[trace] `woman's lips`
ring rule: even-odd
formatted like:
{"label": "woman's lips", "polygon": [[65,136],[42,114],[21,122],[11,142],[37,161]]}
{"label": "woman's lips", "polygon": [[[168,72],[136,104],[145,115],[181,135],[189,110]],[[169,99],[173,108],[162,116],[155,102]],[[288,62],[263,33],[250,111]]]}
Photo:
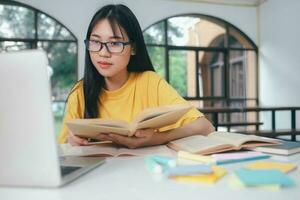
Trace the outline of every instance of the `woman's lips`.
{"label": "woman's lips", "polygon": [[105,61],[99,61],[98,64],[99,64],[101,68],[108,68],[113,64]]}

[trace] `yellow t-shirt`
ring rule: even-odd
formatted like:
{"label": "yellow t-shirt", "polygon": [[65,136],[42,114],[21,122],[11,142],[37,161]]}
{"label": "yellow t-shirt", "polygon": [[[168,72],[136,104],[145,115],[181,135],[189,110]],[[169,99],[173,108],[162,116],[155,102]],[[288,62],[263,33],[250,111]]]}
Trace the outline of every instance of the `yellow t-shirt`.
{"label": "yellow t-shirt", "polygon": [[[100,105],[99,118],[106,118],[119,119],[131,122],[134,117],[141,111],[147,108],[155,107],[165,105],[178,104],[187,103],[167,82],[154,72],[150,71],[145,72],[135,73],[131,72],[127,81],[122,87],[114,91],[102,90],[100,95],[99,108]],[[65,122],[71,119],[78,118],[84,118],[84,103],[83,84],[81,80],[75,87],[75,88],[68,98],[64,120],[63,126],[59,136],[58,143],[65,143],[68,132]],[[176,123],[159,129],[159,131],[164,131],[174,129],[191,122],[204,115],[195,108],[193,108],[188,112]]]}

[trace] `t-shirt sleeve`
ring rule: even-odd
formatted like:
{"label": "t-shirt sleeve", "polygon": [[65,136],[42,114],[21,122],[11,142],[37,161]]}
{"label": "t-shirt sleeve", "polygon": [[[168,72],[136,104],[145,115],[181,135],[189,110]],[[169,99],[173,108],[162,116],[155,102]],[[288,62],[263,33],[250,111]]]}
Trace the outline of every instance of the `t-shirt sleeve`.
{"label": "t-shirt sleeve", "polygon": [[79,118],[83,118],[81,98],[80,99],[81,95],[80,95],[78,90],[75,90],[69,95],[66,106],[65,113],[62,126],[58,139],[58,143],[63,144],[61,143],[66,143],[68,133],[68,129],[66,125],[66,122],[69,120]]}
{"label": "t-shirt sleeve", "polygon": [[[181,97],[175,89],[164,80],[165,79],[160,78],[158,84],[157,90],[158,104],[159,106],[163,105],[182,104],[188,103],[185,99]],[[195,120],[199,118],[205,116],[199,111],[193,107],[193,108],[177,121],[175,124],[163,127],[164,128],[159,129],[159,131],[165,131],[177,128],[183,125],[190,123]]]}

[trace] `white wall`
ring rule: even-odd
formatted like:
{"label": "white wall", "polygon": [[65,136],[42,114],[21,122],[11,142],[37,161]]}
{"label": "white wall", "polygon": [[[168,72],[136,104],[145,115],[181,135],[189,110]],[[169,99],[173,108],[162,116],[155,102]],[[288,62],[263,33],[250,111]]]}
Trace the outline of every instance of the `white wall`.
{"label": "white wall", "polygon": [[300,14],[300,0],[290,0],[286,1],[282,0],[270,0],[261,6],[260,29],[261,40],[260,41],[260,100],[263,105],[274,106],[300,106],[300,80],[300,28],[299,24]]}
{"label": "white wall", "polygon": [[[300,28],[299,24],[300,14],[300,0],[269,0],[260,7],[260,62],[260,101],[262,106],[300,106]],[[278,128],[286,128],[290,127],[290,113],[283,113],[278,116]],[[298,128],[300,124],[300,117],[298,113],[298,124]]]}
{"label": "white wall", "polygon": [[128,0],[124,1],[114,0],[116,1],[108,0],[87,0],[89,1],[75,0],[17,0],[20,2],[27,4],[40,10],[54,17],[70,29],[79,40],[79,75],[82,76],[84,63],[84,46],[83,42],[90,19],[97,10],[104,5],[115,2],[116,3],[122,3],[128,6],[136,15],[143,29],[160,20],[173,15],[188,13],[197,13],[210,15],[221,18],[238,27],[244,32],[255,42],[257,42],[257,23],[256,8],[252,7],[239,7],[210,4],[196,3],[173,2],[160,0]]}

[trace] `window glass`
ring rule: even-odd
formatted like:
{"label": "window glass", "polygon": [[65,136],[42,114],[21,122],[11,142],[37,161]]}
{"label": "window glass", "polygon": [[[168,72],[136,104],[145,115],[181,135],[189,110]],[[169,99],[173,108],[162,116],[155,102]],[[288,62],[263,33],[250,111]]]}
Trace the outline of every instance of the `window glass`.
{"label": "window glass", "polygon": [[163,44],[165,43],[164,28],[164,23],[162,22],[155,24],[150,27],[146,30],[145,30],[143,34],[144,36],[145,42],[148,44]]}
{"label": "window glass", "polygon": [[35,33],[34,24],[34,12],[31,10],[24,7],[8,5],[1,5],[0,3],[0,37],[5,38],[34,38]]}
{"label": "window glass", "polygon": [[38,38],[41,39],[47,39],[66,40],[74,40],[74,38],[68,30],[51,18],[42,13],[39,13],[38,16]]}
{"label": "window glass", "polygon": [[71,88],[74,84],[76,80],[76,60],[77,48],[75,43],[51,42],[38,42],[38,48],[42,48],[47,52],[49,60],[49,64],[53,71],[53,73],[51,77],[52,93],[53,100],[62,101],[66,99]]}
{"label": "window glass", "polygon": [[151,60],[156,72],[161,76],[161,77],[166,78],[165,65],[165,48],[152,46],[148,46],[147,49]]}
{"label": "window glass", "polygon": [[[230,106],[230,98],[242,98],[246,100],[248,98],[257,99],[257,48],[251,40],[237,28],[223,20],[205,15],[192,14],[173,17],[160,21],[149,27],[144,32],[145,39],[152,62],[159,74],[163,75],[176,90],[184,97],[194,99],[204,99],[204,105],[219,106]],[[164,30],[166,24],[167,34]],[[168,71],[168,77],[166,77],[166,71]],[[165,55],[164,52],[170,52]],[[163,40],[167,37],[167,41]]]}
{"label": "window glass", "polygon": [[187,72],[187,68],[188,56],[187,51],[179,51],[175,50],[169,52],[170,64],[170,78],[169,76],[170,83],[179,93],[182,96],[187,96]]}
{"label": "window glass", "polygon": [[[217,23],[204,17],[189,17],[183,16],[185,17],[175,17],[168,19],[168,42],[170,45],[183,46],[197,46],[202,47],[211,46],[220,47],[224,47],[224,38],[226,31],[225,27],[221,23]],[[220,40],[222,42],[216,42]]]}
{"label": "window glass", "polygon": [[231,50],[229,54],[229,83],[230,97],[235,98],[256,98],[257,94],[257,72],[256,55],[257,54],[252,51],[238,50]]}
{"label": "window glass", "polygon": [[2,41],[4,42],[0,42],[0,52],[3,51],[15,51],[29,49],[31,48],[31,44],[28,42],[12,41]]}

